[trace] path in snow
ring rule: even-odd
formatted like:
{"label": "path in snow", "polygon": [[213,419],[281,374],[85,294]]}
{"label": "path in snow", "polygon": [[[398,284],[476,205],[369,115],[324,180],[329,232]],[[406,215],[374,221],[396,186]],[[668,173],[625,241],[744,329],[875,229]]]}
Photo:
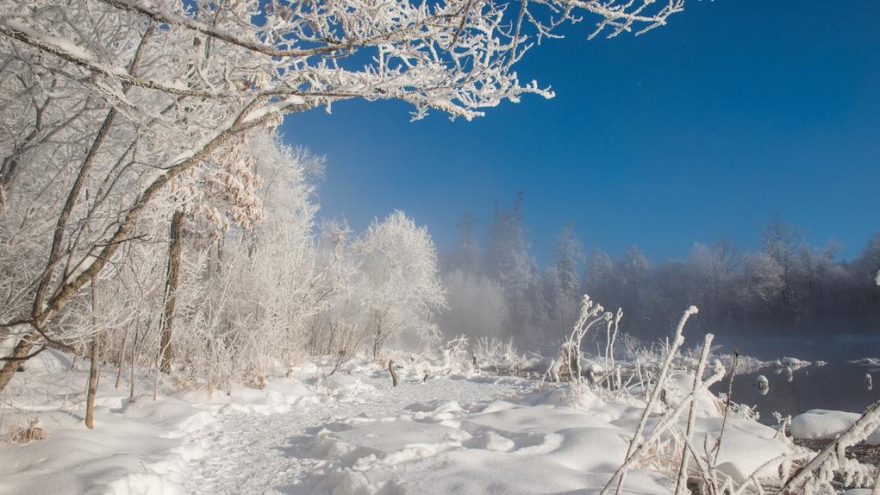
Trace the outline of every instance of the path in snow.
{"label": "path in snow", "polygon": [[330,461],[310,456],[309,451],[317,433],[325,426],[361,415],[373,418],[396,417],[410,413],[405,407],[415,403],[455,401],[467,409],[472,405],[510,397],[521,391],[523,380],[497,379],[480,379],[482,383],[461,379],[438,379],[420,383],[405,382],[392,390],[386,373],[361,377],[362,385],[353,390],[349,389],[339,397],[319,396],[304,396],[288,407],[272,408],[266,405],[256,409],[230,405],[220,411],[218,421],[188,435],[186,450],[194,454],[186,487],[187,493],[204,494],[279,493],[288,494],[310,494],[327,474]]}

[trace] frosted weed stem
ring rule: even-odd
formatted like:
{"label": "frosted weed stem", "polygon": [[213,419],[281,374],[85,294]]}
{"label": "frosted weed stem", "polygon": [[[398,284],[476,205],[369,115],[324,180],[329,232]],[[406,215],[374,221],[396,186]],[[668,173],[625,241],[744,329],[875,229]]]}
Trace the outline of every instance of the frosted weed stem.
{"label": "frosted weed stem", "polygon": [[684,313],[676,329],[672,343],[669,348],[655,385],[627,451],[624,464],[620,467],[602,489],[599,495],[604,495],[616,478],[618,481],[615,493],[618,494],[622,491],[625,481],[627,469],[631,459],[637,450],[642,444],[642,434],[651,411],[658,400],[665,384],[666,379],[673,360],[684,340],[682,333],[685,325],[690,316],[698,312],[698,307],[690,306]]}
{"label": "frosted weed stem", "polygon": [[[688,454],[687,443],[692,442],[696,419],[696,399],[692,398],[689,411],[687,427],[685,435],[686,443],[683,447],[681,460],[676,487],[675,495],[684,495],[687,489],[688,467],[690,455]],[[692,388],[694,392],[700,388],[702,383],[702,377],[714,336],[711,334],[707,334],[704,339],[703,347],[695,374]]]}

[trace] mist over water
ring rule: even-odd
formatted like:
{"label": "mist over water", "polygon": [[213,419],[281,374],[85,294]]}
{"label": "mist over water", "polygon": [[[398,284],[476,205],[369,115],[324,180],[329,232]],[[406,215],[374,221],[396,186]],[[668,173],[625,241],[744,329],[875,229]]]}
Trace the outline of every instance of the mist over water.
{"label": "mist over water", "polygon": [[[762,423],[775,424],[774,412],[794,416],[812,409],[829,409],[860,413],[869,405],[880,400],[880,386],[869,390],[865,375],[870,373],[880,380],[880,368],[870,368],[849,362],[863,358],[880,356],[880,336],[843,336],[817,338],[805,337],[743,338],[716,338],[721,346],[720,353],[732,353],[735,345],[741,354],[768,361],[789,357],[810,361],[814,365],[793,370],[790,376],[785,368],[765,368],[753,373],[737,375],[734,380],[732,401],[756,407]],[[755,384],[758,376],[763,375],[769,380],[769,392],[763,396]],[[715,388],[716,392],[727,392],[729,376]],[[822,366],[816,365],[817,360],[828,364]]]}
{"label": "mist over water", "polygon": [[[448,339],[463,334],[474,340],[481,338],[511,339],[521,349],[557,357],[560,343],[570,334],[585,296],[608,311],[623,310],[617,349],[653,346],[670,336],[685,309],[694,304],[700,312],[688,321],[685,334],[690,346],[700,341],[705,333],[714,333],[723,353],[732,354],[736,346],[741,354],[770,362],[786,357],[828,364],[789,370],[771,368],[735,377],[732,399],[740,404],[756,406],[763,422],[774,424],[774,412],[793,416],[811,409],[830,409],[859,412],[880,398],[880,390],[868,390],[865,375],[873,371],[847,361],[880,356],[880,290],[875,279],[880,263],[880,232],[871,237],[856,259],[839,260],[834,242],[822,247],[809,246],[801,229],[776,216],[759,229],[760,249],[749,252],[726,240],[710,244],[696,243],[684,259],[654,263],[634,244],[619,258],[598,249],[587,255],[573,224],[566,225],[556,239],[552,264],[542,268],[532,254],[524,222],[525,196],[519,192],[510,206],[495,206],[485,227],[478,224],[476,215],[463,214],[460,225],[461,245],[442,255],[439,270],[446,288],[447,306],[435,320]],[[592,337],[599,347],[585,346],[587,352],[603,355],[603,329],[597,329]],[[762,395],[755,383],[758,375],[766,375],[770,388]],[[717,393],[728,391],[727,381],[714,388]]]}

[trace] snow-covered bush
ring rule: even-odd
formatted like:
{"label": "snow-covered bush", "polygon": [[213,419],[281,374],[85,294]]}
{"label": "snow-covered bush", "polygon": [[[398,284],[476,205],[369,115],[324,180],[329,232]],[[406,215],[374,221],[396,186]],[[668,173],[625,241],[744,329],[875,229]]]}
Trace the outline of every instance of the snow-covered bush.
{"label": "snow-covered bush", "polygon": [[459,372],[469,370],[473,368],[473,362],[469,354],[469,339],[466,335],[461,335],[449,341],[448,341],[442,350],[443,367],[449,371],[454,371]]}
{"label": "snow-covered bush", "polygon": [[611,325],[614,321],[612,313],[604,311],[604,307],[592,301],[588,295],[583,295],[579,316],[567,341],[562,344],[561,353],[556,372],[560,378],[568,377],[569,382],[584,383],[586,378],[583,373],[582,361],[583,357],[581,346],[584,338],[591,328],[599,324]]}
{"label": "snow-covered bush", "polygon": [[477,361],[477,365],[479,369],[495,371],[507,373],[515,373],[518,371],[530,366],[530,360],[524,355],[520,354],[515,345],[512,336],[505,341],[493,337],[479,337],[476,342],[473,349],[473,353]]}
{"label": "snow-covered bush", "polygon": [[640,358],[639,354],[645,347],[644,343],[639,339],[628,332],[620,331],[617,337],[617,343],[622,352],[622,357],[626,360],[631,361],[635,361]]}

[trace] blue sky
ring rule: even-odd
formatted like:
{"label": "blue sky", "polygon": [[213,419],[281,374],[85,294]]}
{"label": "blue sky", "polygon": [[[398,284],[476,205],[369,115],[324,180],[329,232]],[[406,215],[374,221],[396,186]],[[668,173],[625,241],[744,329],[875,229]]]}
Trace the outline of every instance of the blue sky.
{"label": "blue sky", "polygon": [[832,3],[816,0],[690,0],[684,12],[670,18],[670,24],[638,37],[587,40],[589,24],[566,29],[567,37],[534,48],[519,67],[520,78],[552,86],[558,96],[548,101],[536,96],[488,110],[486,117],[469,122],[434,112],[425,120],[409,123],[409,106],[395,102],[346,102],[335,105],[331,116],[319,110],[287,117],[283,129],[287,141],[327,156],[329,166],[319,189],[323,217],[344,217],[357,230],[399,208],[427,226],[441,251],[457,245],[456,222],[465,211],[478,216],[481,233],[487,230],[493,204],[508,208],[518,191],[523,191],[526,230],[541,265],[551,263],[554,240],[565,224],[572,221],[587,251],[600,247],[617,257],[635,243],[655,262],[686,257],[695,242],[711,243],[724,238],[749,250],[758,248],[758,227],[776,215],[804,230],[807,242],[818,247],[830,239],[840,242],[842,258],[854,258],[880,224],[880,1],[848,0]]}

